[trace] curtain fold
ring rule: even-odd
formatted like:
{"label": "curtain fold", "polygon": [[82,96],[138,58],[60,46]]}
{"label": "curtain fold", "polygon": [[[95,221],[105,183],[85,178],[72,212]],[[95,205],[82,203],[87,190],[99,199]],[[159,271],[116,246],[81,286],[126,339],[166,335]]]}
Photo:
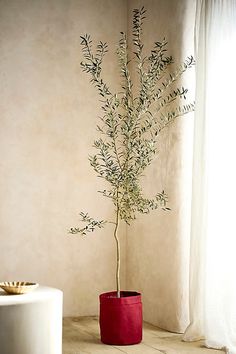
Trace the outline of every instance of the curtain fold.
{"label": "curtain fold", "polygon": [[236,52],[236,0],[197,0],[195,35],[196,79],[196,100],[194,146],[193,183],[190,270],[190,324],[184,335],[184,340],[197,340],[205,337],[206,346],[217,348],[225,348],[227,353],[236,354],[236,210],[235,206],[236,194],[236,111],[235,107],[236,101],[236,68],[235,64]]}

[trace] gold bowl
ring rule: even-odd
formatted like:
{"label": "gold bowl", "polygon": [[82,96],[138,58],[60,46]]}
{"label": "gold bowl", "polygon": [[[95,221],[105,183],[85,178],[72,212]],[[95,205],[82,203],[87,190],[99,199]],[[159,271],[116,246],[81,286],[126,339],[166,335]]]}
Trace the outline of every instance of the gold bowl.
{"label": "gold bowl", "polygon": [[0,282],[0,288],[4,289],[3,290],[9,294],[24,294],[32,291],[37,288],[39,284],[38,283],[26,282],[12,281],[14,282]]}

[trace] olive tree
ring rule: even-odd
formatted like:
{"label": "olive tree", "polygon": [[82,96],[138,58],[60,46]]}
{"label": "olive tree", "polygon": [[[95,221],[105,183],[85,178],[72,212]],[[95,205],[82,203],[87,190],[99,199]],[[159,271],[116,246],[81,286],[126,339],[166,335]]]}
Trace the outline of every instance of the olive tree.
{"label": "olive tree", "polygon": [[[155,42],[149,55],[144,55],[144,45],[142,39],[143,26],[146,10],[142,8],[133,10],[132,42],[133,48],[130,55],[126,34],[121,31],[119,43],[116,50],[117,54],[121,79],[121,87],[118,93],[114,93],[102,77],[102,66],[104,57],[108,51],[108,46],[106,42],[99,42],[94,51],[91,37],[87,34],[81,37],[81,44],[84,61],[80,63],[82,70],[90,76],[91,83],[95,86],[101,98],[103,114],[97,126],[99,136],[94,142],[95,154],[89,157],[90,164],[98,176],[106,181],[109,187],[98,192],[113,203],[114,211],[114,221],[96,220],[84,212],[80,212],[81,220],[85,226],[71,228],[70,233],[84,235],[104,226],[110,221],[114,226],[114,236],[116,244],[117,255],[116,278],[117,296],[120,297],[120,244],[118,234],[119,225],[122,220],[129,225],[136,217],[138,213],[147,214],[152,210],[160,208],[165,211],[170,210],[167,204],[167,196],[163,190],[151,198],[145,197],[141,185],[141,180],[146,168],[151,164],[157,152],[157,143],[159,135],[164,128],[173,122],[176,118],[194,110],[194,103],[180,105],[180,99],[185,100],[188,90],[178,84],[179,79],[183,73],[194,65],[194,60],[192,56],[188,57],[182,64],[171,70],[173,62],[172,56],[167,55],[167,43],[165,39]],[[135,66],[139,84],[138,90],[134,90],[134,85],[131,79],[130,70],[131,65]]]}

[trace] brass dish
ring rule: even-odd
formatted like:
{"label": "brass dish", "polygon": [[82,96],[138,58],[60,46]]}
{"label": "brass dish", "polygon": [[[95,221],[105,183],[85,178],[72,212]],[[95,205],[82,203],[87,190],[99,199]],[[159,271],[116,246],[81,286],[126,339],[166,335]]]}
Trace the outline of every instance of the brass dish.
{"label": "brass dish", "polygon": [[11,294],[24,294],[32,291],[37,288],[39,284],[38,283],[26,282],[12,281],[14,282],[0,282],[0,288],[2,288],[6,293]]}

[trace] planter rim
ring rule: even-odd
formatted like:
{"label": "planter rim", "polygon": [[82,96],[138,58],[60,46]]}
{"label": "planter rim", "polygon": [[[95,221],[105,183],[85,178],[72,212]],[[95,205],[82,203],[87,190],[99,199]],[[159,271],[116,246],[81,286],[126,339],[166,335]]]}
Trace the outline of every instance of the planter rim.
{"label": "planter rim", "polygon": [[139,293],[135,291],[121,291],[121,297],[119,298],[116,297],[117,291],[113,291],[109,292],[103,293],[99,295],[100,303],[102,304],[106,303],[107,304],[133,304],[141,302],[141,293]]}

